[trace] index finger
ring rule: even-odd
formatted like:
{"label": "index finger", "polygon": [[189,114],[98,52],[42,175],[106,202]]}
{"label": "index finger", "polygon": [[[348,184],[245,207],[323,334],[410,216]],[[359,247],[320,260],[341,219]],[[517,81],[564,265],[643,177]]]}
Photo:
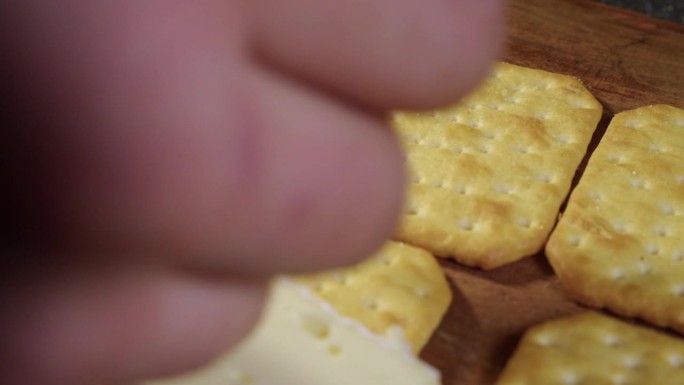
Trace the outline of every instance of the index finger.
{"label": "index finger", "polygon": [[470,90],[488,71],[490,62],[495,59],[501,43],[504,24],[503,0],[436,0],[426,1],[404,0],[337,0],[321,2],[314,0],[263,0],[250,2],[254,43],[258,54],[270,63],[285,69],[293,74],[361,103],[382,108],[425,108],[450,103]]}

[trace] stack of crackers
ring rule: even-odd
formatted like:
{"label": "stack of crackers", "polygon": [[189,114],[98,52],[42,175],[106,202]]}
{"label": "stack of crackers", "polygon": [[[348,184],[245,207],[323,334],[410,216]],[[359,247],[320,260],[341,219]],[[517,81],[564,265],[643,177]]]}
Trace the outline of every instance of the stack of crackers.
{"label": "stack of crackers", "polygon": [[[261,324],[248,340],[202,372],[163,382],[169,384],[265,384],[277,377],[282,384],[328,383],[333,384],[438,384],[439,374],[417,358],[445,315],[452,297],[449,284],[435,257],[452,260],[462,265],[489,270],[543,252],[569,297],[588,308],[585,312],[536,325],[526,332],[498,380],[497,385],[578,384],[684,384],[684,339],[678,333],[684,333],[684,110],[664,105],[649,106],[616,114],[592,155],[586,154],[602,115],[602,106],[576,78],[499,62],[489,79],[476,91],[454,106],[434,111],[393,113],[391,121],[403,144],[410,177],[404,213],[395,237],[379,251],[357,266],[310,275],[275,279],[270,304]],[[366,370],[358,346],[375,351],[377,344],[390,347],[377,350],[383,359],[370,357]],[[402,367],[393,377],[385,376],[380,368]],[[300,371],[313,356],[320,368]],[[290,342],[276,349],[274,338]],[[279,354],[265,352],[264,346],[275,348]],[[583,173],[577,170],[589,158]]]}

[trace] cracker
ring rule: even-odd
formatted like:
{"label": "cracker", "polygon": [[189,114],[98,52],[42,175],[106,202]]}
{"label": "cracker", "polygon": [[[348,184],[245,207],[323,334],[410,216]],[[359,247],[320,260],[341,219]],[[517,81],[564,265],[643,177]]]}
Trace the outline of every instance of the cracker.
{"label": "cracker", "polygon": [[322,299],[329,303],[342,315],[356,320],[372,331],[379,334],[399,334],[410,343],[414,353],[418,353],[434,332],[448,308],[452,295],[447,281],[442,270],[434,257],[426,251],[398,242],[388,242],[383,248],[370,258],[354,267],[332,270],[295,279]]}
{"label": "cracker", "polygon": [[684,384],[684,341],[674,337],[642,327],[633,325],[598,313],[587,312],[581,314],[555,320],[532,328],[526,333],[496,384],[501,385],[575,385],[583,384],[602,385],[642,384],[675,385]]}
{"label": "cracker", "polygon": [[570,295],[582,303],[596,307],[604,307],[623,315],[639,317],[656,325],[670,327],[684,333],[684,110],[662,105],[657,105],[619,113],[613,118],[602,140],[592,156],[578,185],[571,195],[566,209],[546,248],[549,260]]}
{"label": "cracker", "polygon": [[400,112],[393,114],[392,122],[405,147],[410,178],[406,208],[396,238],[426,249],[439,256],[452,258],[466,265],[492,268],[506,264],[535,253],[541,249],[556,220],[558,211],[568,192],[576,169],[585,153],[602,112],[602,107],[578,80],[567,76],[500,63],[484,85],[457,105],[428,113]]}

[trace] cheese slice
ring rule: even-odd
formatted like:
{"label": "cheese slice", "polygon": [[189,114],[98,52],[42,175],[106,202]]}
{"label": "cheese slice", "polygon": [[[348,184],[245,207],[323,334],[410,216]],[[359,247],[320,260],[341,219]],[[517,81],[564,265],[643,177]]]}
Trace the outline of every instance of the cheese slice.
{"label": "cheese slice", "polygon": [[208,367],[182,376],[147,383],[153,385],[300,385],[312,384],[343,385],[375,384],[380,385],[440,385],[440,375],[438,371],[412,355],[410,346],[405,340],[398,338],[392,340],[373,333],[354,320],[340,316],[332,307],[309,292],[303,287],[285,278],[278,278],[272,285],[268,304],[260,322],[250,335],[232,351]]}

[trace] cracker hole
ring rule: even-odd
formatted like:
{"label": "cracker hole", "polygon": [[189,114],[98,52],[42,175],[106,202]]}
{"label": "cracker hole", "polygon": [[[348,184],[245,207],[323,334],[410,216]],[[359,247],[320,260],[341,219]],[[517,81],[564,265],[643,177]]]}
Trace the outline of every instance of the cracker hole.
{"label": "cracker hole", "polygon": [[486,104],[486,106],[488,109],[495,110],[501,110],[501,106],[497,103],[490,103]]}
{"label": "cracker hole", "polygon": [[649,147],[649,151],[651,152],[658,153],[664,152],[664,148],[657,144],[651,144]]}
{"label": "cracker hole", "polygon": [[539,111],[534,114],[534,117],[539,120],[546,120],[548,119],[550,115],[548,112],[544,111]]}
{"label": "cracker hole", "polygon": [[434,180],[431,182],[431,186],[435,188],[444,188],[444,182],[441,180]]}
{"label": "cracker hole", "polygon": [[468,219],[460,219],[457,223],[459,227],[463,230],[467,231],[471,231],[475,229],[474,228],[475,226],[473,222]]}
{"label": "cracker hole", "polygon": [[518,100],[520,99],[515,97],[509,96],[508,96],[503,99],[504,101],[505,102],[511,104],[518,104],[520,100]]}
{"label": "cracker hole", "polygon": [[379,308],[379,304],[377,300],[373,299],[364,299],[362,302],[362,306],[368,310],[373,311],[377,311]]}
{"label": "cracker hole", "polygon": [[665,227],[661,226],[655,226],[653,230],[654,234],[659,237],[665,237],[669,236],[669,232],[668,231]]}
{"label": "cracker hole", "polygon": [[463,153],[464,150],[463,147],[457,146],[451,146],[447,149],[450,151],[456,154],[460,154]]}
{"label": "cracker hole", "polygon": [[626,383],[627,381],[627,377],[623,374],[619,373],[612,376],[612,383],[616,385],[622,385]]}
{"label": "cracker hole", "polygon": [[614,221],[611,223],[611,227],[616,231],[620,233],[625,233],[628,231],[627,226],[626,224],[620,221]]}
{"label": "cracker hole", "polygon": [[547,89],[551,87],[549,82],[535,82],[533,85],[534,88],[541,90]]}
{"label": "cracker hole", "polygon": [[546,173],[541,173],[537,175],[537,179],[539,182],[546,183],[552,183],[553,179],[552,176]]}
{"label": "cracker hole", "polygon": [[595,191],[590,191],[588,194],[590,199],[595,202],[601,201],[602,199],[602,195]]}
{"label": "cracker hole", "polygon": [[486,154],[490,153],[491,151],[491,147],[487,145],[480,145],[482,146],[478,146],[477,150],[481,153]]}
{"label": "cracker hole", "polygon": [[645,275],[651,272],[651,266],[644,262],[639,262],[636,267],[637,271],[642,275]]}
{"label": "cracker hole", "polygon": [[319,282],[317,282],[311,285],[311,289],[315,292],[319,293],[323,291],[323,284]]}
{"label": "cracker hole", "polygon": [[646,187],[646,183],[644,180],[640,179],[633,179],[630,181],[630,185],[634,188],[639,189],[643,189]]}
{"label": "cracker hole", "polygon": [[342,285],[346,285],[348,283],[348,279],[347,278],[344,274],[336,272],[330,275],[330,278],[334,281]]}
{"label": "cracker hole", "polygon": [[496,139],[496,134],[492,132],[486,131],[485,133],[484,131],[482,135],[486,138],[492,140]]}
{"label": "cracker hole", "polygon": [[618,268],[614,268],[609,271],[609,275],[611,279],[616,280],[620,279],[624,277],[624,272],[622,269]]}
{"label": "cracker hole", "polygon": [[579,109],[583,109],[590,108],[590,105],[586,103],[586,101],[578,99],[573,99],[569,101],[570,106],[573,108]]}
{"label": "cracker hole", "polygon": [[684,357],[678,354],[671,354],[667,356],[667,361],[669,365],[676,368],[680,368],[684,367]]}
{"label": "cracker hole", "polygon": [[465,185],[459,184],[453,187],[454,192],[455,192],[460,195],[465,195],[467,192]]}
{"label": "cracker hole", "polygon": [[637,128],[638,124],[638,122],[634,119],[628,119],[623,123],[624,127],[629,128]]}
{"label": "cracker hole", "polygon": [[465,125],[472,128],[479,128],[480,126],[480,122],[476,120],[470,120],[466,122]]}
{"label": "cracker hole", "polygon": [[677,284],[672,287],[672,293],[676,296],[680,297],[684,297],[684,284]]}
{"label": "cracker hole", "polygon": [[619,337],[613,334],[608,334],[604,336],[603,335],[602,342],[607,346],[616,347],[619,343]]}
{"label": "cracker hole", "polygon": [[531,222],[528,218],[521,217],[516,219],[516,222],[520,227],[528,229],[532,227],[532,223]]}
{"label": "cracker hole", "polygon": [[538,345],[547,347],[555,345],[554,344],[554,339],[550,336],[546,334],[541,334],[537,336],[536,335],[535,341]]}
{"label": "cracker hole", "polygon": [[566,372],[561,375],[561,380],[563,384],[568,385],[575,385],[579,383],[580,382],[580,378],[578,374],[574,372]]}
{"label": "cracker hole", "polygon": [[330,344],[328,345],[327,346],[327,353],[331,356],[335,357],[336,356],[340,356],[342,352],[342,350],[340,346],[336,344]]}
{"label": "cracker hole", "polygon": [[526,154],[532,153],[531,152],[531,150],[529,146],[519,145],[517,145],[513,147],[513,151],[517,153]]}
{"label": "cracker hole", "polygon": [[461,116],[460,115],[456,115],[448,114],[447,115],[443,115],[443,119],[444,119],[449,122],[452,123],[460,124],[461,120]]}
{"label": "cracker hole", "polygon": [[501,184],[497,184],[495,187],[495,192],[498,194],[507,194],[511,193],[513,189],[512,188],[511,186]]}
{"label": "cracker hole", "polygon": [[569,235],[566,239],[566,242],[571,246],[579,246],[581,241],[581,239],[578,235],[572,234],[573,235]]}
{"label": "cracker hole", "polygon": [[610,161],[618,163],[622,163],[625,162],[626,158],[623,154],[610,154],[607,156],[607,160]]}
{"label": "cracker hole", "polygon": [[433,139],[431,140],[427,140],[425,143],[425,145],[431,148],[436,149],[440,147],[440,145],[439,141]]}
{"label": "cracker hole", "polygon": [[684,127],[684,119],[679,119],[674,121],[674,125],[682,127],[683,125]]}
{"label": "cracker hole", "polygon": [[411,206],[406,209],[405,214],[408,216],[414,216],[418,215],[418,209],[416,208]]}
{"label": "cracker hole", "polygon": [[661,212],[666,215],[668,215],[670,216],[675,214],[675,210],[674,207],[668,204],[661,204],[660,207]]}
{"label": "cracker hole", "polygon": [[650,255],[657,255],[659,252],[660,251],[658,246],[654,244],[650,244],[646,246],[645,251]]}
{"label": "cracker hole", "polygon": [[623,357],[622,364],[625,368],[634,369],[638,368],[640,365],[640,361],[638,357],[632,356],[628,356],[624,358]]}
{"label": "cracker hole", "polygon": [[391,260],[387,257],[383,255],[382,255],[378,257],[377,260],[380,264],[387,266],[391,265]]}
{"label": "cracker hole", "polygon": [[684,258],[684,253],[682,250],[678,249],[675,249],[672,254],[672,258],[674,261],[681,262]]}
{"label": "cracker hole", "polygon": [[675,178],[677,184],[680,185],[684,185],[684,175],[680,175]]}
{"label": "cracker hole", "polygon": [[571,139],[564,135],[556,135],[558,136],[554,136],[553,138],[557,143],[562,144],[567,144],[571,143]]}
{"label": "cracker hole", "polygon": [[423,288],[418,288],[415,293],[418,298],[424,299],[428,298],[428,296],[429,294],[427,289]]}

